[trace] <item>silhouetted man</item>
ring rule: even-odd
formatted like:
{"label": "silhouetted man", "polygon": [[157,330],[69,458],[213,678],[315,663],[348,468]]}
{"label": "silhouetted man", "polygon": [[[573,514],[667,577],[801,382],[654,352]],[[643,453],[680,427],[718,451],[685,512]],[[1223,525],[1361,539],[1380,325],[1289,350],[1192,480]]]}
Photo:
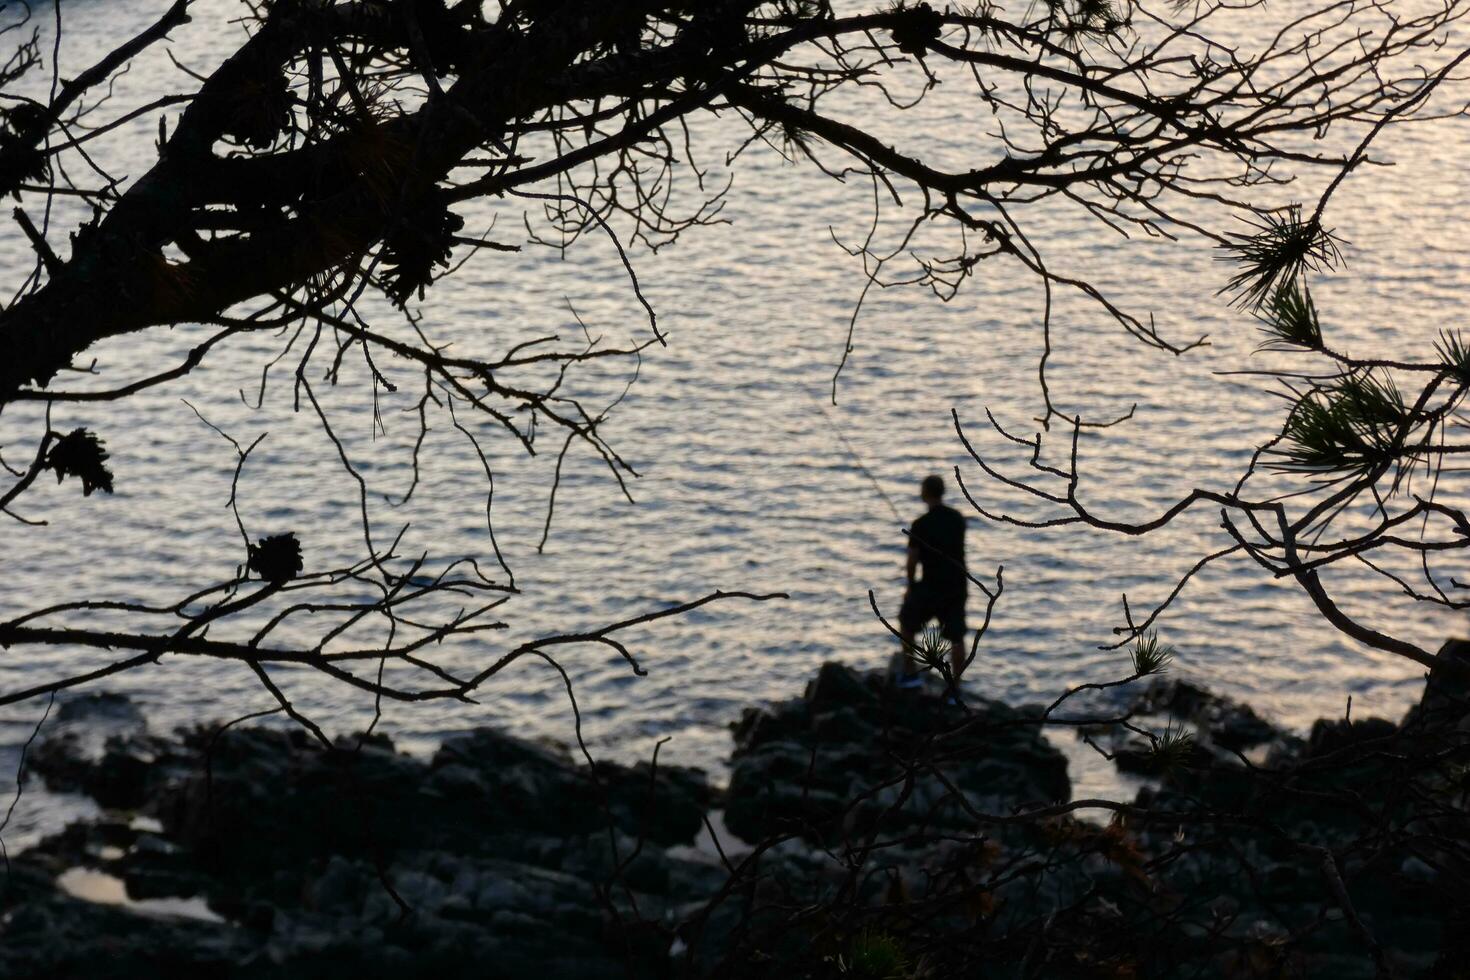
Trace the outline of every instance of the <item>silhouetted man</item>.
{"label": "silhouetted man", "polygon": [[[949,643],[953,675],[957,681],[964,665],[965,606],[968,582],[964,549],[965,519],[959,512],[943,503],[944,482],[938,475],[930,475],[921,482],[921,498],[929,509],[914,522],[910,530],[906,565],[907,589],[899,615],[900,632],[904,642],[904,672],[896,679],[899,687],[915,687],[923,684],[911,653],[916,635],[932,620],[938,620],[941,634]],[[916,580],[916,569],[922,569],[922,576]]]}

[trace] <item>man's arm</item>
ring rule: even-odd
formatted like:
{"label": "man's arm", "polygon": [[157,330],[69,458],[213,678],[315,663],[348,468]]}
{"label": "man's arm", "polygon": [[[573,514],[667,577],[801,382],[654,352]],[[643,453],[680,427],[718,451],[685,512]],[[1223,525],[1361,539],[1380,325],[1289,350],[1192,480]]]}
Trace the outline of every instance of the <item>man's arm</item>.
{"label": "man's arm", "polygon": [[913,586],[915,579],[915,575],[919,557],[918,545],[911,541],[907,549],[906,562],[906,580],[908,585]]}

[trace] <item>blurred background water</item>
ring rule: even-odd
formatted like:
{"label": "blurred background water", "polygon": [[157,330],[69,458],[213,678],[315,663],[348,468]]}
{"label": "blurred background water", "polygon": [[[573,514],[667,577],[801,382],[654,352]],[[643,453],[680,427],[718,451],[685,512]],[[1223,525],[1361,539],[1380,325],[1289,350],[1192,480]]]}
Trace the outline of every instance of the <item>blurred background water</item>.
{"label": "blurred background water", "polygon": [[[870,293],[832,406],[828,403],[863,271],[831,239],[861,240],[871,213],[871,185],[835,182],[760,145],[737,163],[724,223],[632,259],[670,341],[645,353],[631,392],[612,414],[604,435],[641,472],[626,503],[597,457],[575,448],[565,464],[550,543],[537,554],[555,452],[529,459],[493,425],[474,428],[496,473],[494,528],[523,593],[501,609],[510,628],[439,652],[447,667],[481,665],[528,636],[591,627],[716,589],[788,592],[787,601],[713,605],[630,636],[649,676],[638,678],[610,650],[565,649],[591,747],[616,759],[646,758],[664,736],[663,759],[717,768],[729,750],[726,725],[751,703],[793,695],[824,659],[877,667],[893,646],[868,606],[869,589],[889,616],[902,596],[901,526],[836,433],[839,429],[907,520],[919,514],[918,479],[957,466],[987,506],[1040,513],[983,478],[955,438],[952,407],[985,451],[1015,468],[1023,458],[984,429],[986,408],[1016,432],[1036,430],[1042,290],[1015,264],[988,263],[951,303],[911,289]],[[39,484],[18,509],[50,526],[0,525],[0,616],[74,597],[170,600],[232,574],[244,555],[226,501],[235,451],[196,419],[186,401],[242,442],[269,433],[245,470],[241,506],[252,535],[296,531],[317,569],[361,554],[358,497],[311,412],[293,413],[289,357],[255,411],[246,402],[283,338],[257,335],[226,345],[188,378],[117,404],[58,408],[53,427],[94,426],[111,451],[117,494],[83,499],[73,485]],[[1231,485],[1254,447],[1280,425],[1282,405],[1261,379],[1219,373],[1263,366],[1255,323],[1216,293],[1230,272],[1203,240],[1126,239],[1071,209],[1033,211],[1028,230],[1054,267],[1086,278],[1176,340],[1209,334],[1212,345],[1179,357],[1140,347],[1088,301],[1059,292],[1049,379],[1059,408],[1099,419],[1138,406],[1131,422],[1083,438],[1084,498],[1112,516],[1149,516],[1191,488]],[[1068,684],[1126,674],[1126,652],[1100,650],[1122,618],[1121,594],[1137,608],[1161,599],[1196,558],[1222,541],[1217,512],[1204,510],[1143,541],[1069,529],[1032,532],[971,521],[969,556],[980,577],[1004,564],[1006,589],[968,684],[977,692],[1018,702],[1051,699]],[[1465,121],[1448,120],[1399,129],[1379,149],[1395,166],[1364,171],[1336,197],[1329,220],[1349,242],[1346,268],[1318,283],[1318,303],[1334,345],[1357,352],[1423,350],[1443,327],[1460,326],[1467,272]],[[1178,650],[1177,672],[1298,727],[1343,710],[1396,717],[1417,694],[1421,672],[1410,663],[1354,645],[1324,623],[1300,593],[1240,559],[1203,573],[1163,618],[1160,632]],[[612,345],[646,339],[647,324],[607,240],[593,235],[563,256],[547,248],[477,255],[422,303],[424,331],[463,350],[497,351],[535,335],[577,336],[575,313]],[[408,521],[407,551],[474,556],[491,565],[481,466],[458,431],[438,420],[425,443],[423,483],[409,506],[390,508],[380,494],[406,490],[418,387],[403,364],[383,365],[405,388],[380,402],[386,434],[373,434],[364,370],[350,358],[336,389],[317,383],[326,409],[373,484],[372,517],[382,535]],[[490,722],[528,736],[570,740],[573,720],[560,679],[549,667],[527,660],[486,687],[478,704],[386,705],[382,728],[409,749],[429,751],[445,733]],[[274,704],[245,667],[175,658],[104,682],[139,701],[155,729],[229,718]],[[1350,611],[1432,648],[1463,624],[1420,607],[1364,573],[1343,569],[1327,579]],[[892,138],[965,160],[995,152],[959,89],[903,117]],[[64,3],[63,66],[86,63],[162,8],[156,1]],[[372,698],[302,671],[275,674],[297,705],[331,732],[360,730],[373,716]],[[212,0],[171,41],[180,62],[205,71],[243,37],[237,6]],[[96,352],[108,378],[133,377],[173,362],[203,334],[183,327],[119,341]],[[106,661],[95,652],[35,647],[3,652],[0,685],[6,690]],[[140,60],[118,86],[119,106],[188,87],[161,49]],[[106,144],[113,169],[135,177],[153,161],[151,117]],[[0,711],[5,773],[45,705],[31,702]],[[578,374],[575,391],[606,401],[633,376],[630,363],[610,363]],[[503,203],[469,210],[469,225],[514,240],[523,207]],[[35,412],[6,410],[0,441],[14,455],[39,423]],[[15,284],[34,260],[17,233],[0,240],[0,265]],[[700,135],[716,164],[741,130],[734,120],[703,124]],[[1286,192],[1308,200],[1320,176]]]}

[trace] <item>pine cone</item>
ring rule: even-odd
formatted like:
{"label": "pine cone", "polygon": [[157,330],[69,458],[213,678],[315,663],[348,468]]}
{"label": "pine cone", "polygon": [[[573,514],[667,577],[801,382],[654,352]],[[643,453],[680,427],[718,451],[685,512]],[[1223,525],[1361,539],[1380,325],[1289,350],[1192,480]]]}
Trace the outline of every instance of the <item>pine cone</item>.
{"label": "pine cone", "polygon": [[921,56],[927,48],[928,43],[939,39],[942,26],[942,17],[925,1],[914,6],[901,8],[894,12],[903,14],[903,22],[891,30],[891,34],[899,50],[906,54],[917,56]]}
{"label": "pine cone", "polygon": [[382,248],[381,280],[388,295],[401,307],[415,291],[422,298],[424,290],[432,281],[435,267],[448,267],[454,236],[463,228],[463,218],[451,211],[442,202],[430,200],[403,216],[400,224],[385,237]]}
{"label": "pine cone", "polygon": [[44,467],[55,471],[59,483],[67,476],[78,477],[82,482],[84,496],[89,496],[96,489],[101,489],[110,494],[113,492],[113,476],[106,464],[109,455],[104,447],[104,443],[92,432],[83,428],[78,428],[58,439],[48,453]]}
{"label": "pine cone", "polygon": [[294,533],[288,533],[261,538],[257,544],[249,546],[247,567],[265,580],[274,584],[281,584],[297,577],[303,569],[301,546]]}

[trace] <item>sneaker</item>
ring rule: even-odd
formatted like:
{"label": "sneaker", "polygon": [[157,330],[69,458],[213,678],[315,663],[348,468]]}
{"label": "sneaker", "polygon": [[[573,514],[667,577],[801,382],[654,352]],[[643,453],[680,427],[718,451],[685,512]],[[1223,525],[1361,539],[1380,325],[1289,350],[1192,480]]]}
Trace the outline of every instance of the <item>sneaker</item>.
{"label": "sneaker", "polygon": [[913,674],[899,674],[895,676],[894,683],[895,687],[901,689],[914,689],[924,687],[924,678],[919,674],[915,673]]}

